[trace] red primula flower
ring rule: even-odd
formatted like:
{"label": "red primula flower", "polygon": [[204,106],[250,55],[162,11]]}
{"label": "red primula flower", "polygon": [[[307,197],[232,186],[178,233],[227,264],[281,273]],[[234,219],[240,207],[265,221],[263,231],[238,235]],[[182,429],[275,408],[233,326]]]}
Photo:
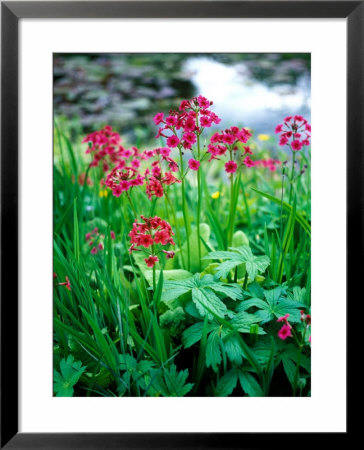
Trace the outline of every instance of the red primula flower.
{"label": "red primula flower", "polygon": [[173,238],[174,233],[169,223],[157,216],[153,217],[146,217],[141,215],[142,222],[135,221],[132,230],[128,233],[131,241],[131,246],[129,250],[130,253],[134,251],[141,250],[135,247],[143,247],[149,250],[142,250],[149,255],[145,260],[145,261],[149,267],[153,267],[158,260],[157,254],[161,252],[165,253],[167,258],[173,258],[174,253],[160,248],[160,246],[175,245]]}
{"label": "red primula flower", "polygon": [[297,151],[302,149],[302,142],[296,139],[291,142],[291,146],[292,150]]}
{"label": "red primula flower", "polygon": [[152,255],[150,256],[149,257],[144,259],[145,263],[146,261],[147,266],[151,268],[154,267],[155,264],[159,261],[158,257]]}
{"label": "red primula flower", "polygon": [[177,147],[179,145],[180,141],[178,137],[174,135],[171,136],[167,138],[167,143],[168,147],[173,148]]}
{"label": "red primula flower", "polygon": [[287,338],[292,336],[291,329],[291,327],[287,324],[286,324],[282,326],[282,327],[278,332],[278,337],[283,340],[284,340]]}
{"label": "red primula flower", "polygon": [[235,161],[229,160],[225,165],[225,171],[228,173],[235,173],[237,169],[237,163]]}
{"label": "red primula flower", "polygon": [[[303,116],[300,115],[288,116],[284,118],[284,123],[277,125],[274,132],[280,135],[279,144],[281,146],[289,145],[293,151],[297,151],[301,150],[303,146],[307,146],[310,145],[310,138],[311,126],[308,122]],[[290,142],[291,137],[292,141]]]}
{"label": "red primula flower", "polygon": [[147,248],[153,244],[153,239],[151,235],[147,234],[140,234],[138,238],[138,245],[142,246]]}
{"label": "red primula flower", "polygon": [[161,113],[157,113],[154,117],[153,120],[156,125],[158,125],[162,122],[164,117],[164,113],[163,112],[159,112]]}
{"label": "red primula flower", "polygon": [[200,165],[200,161],[194,159],[190,159],[188,162],[188,165],[191,170],[197,171],[199,169]]}
{"label": "red primula flower", "polygon": [[[90,167],[96,167],[101,164],[104,172],[108,171],[111,164],[113,165],[122,159],[123,148],[121,145],[121,138],[119,134],[112,131],[112,126],[106,126],[102,129],[94,132],[85,137],[82,142],[88,144],[88,147],[86,151],[87,154],[92,154],[93,158],[90,164]],[[83,184],[85,180],[84,177],[80,179],[80,184]],[[92,184],[91,180],[87,179],[87,184]]]}

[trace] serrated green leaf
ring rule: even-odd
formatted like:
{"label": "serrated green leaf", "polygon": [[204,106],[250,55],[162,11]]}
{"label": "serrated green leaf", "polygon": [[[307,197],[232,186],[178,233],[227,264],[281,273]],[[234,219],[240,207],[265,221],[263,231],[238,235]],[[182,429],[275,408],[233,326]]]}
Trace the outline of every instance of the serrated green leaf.
{"label": "serrated green leaf", "polygon": [[203,317],[207,314],[212,321],[212,315],[208,313],[204,305],[209,307],[212,311],[221,317],[224,317],[227,312],[227,308],[226,306],[215,292],[219,294],[234,300],[243,298],[242,289],[236,284],[229,284],[220,282],[213,276],[208,274],[202,277],[197,272],[194,276],[182,281],[165,281],[161,300],[167,303],[178,298],[191,291],[193,301],[201,317]]}
{"label": "serrated green leaf", "polygon": [[246,394],[250,397],[259,397],[263,396],[263,392],[259,384],[255,378],[250,374],[247,372],[243,371],[239,371],[239,380],[242,388]]}
{"label": "serrated green leaf", "polygon": [[[247,312],[242,311],[234,316],[231,322],[232,326],[237,330],[244,333],[250,333],[251,325],[255,324],[261,321],[261,319],[260,318],[253,314],[245,313]],[[265,334],[264,330],[260,328],[258,328],[258,334]]]}
{"label": "serrated green leaf", "polygon": [[186,395],[193,387],[193,383],[186,383],[188,376],[188,369],[178,372],[176,367],[173,363],[169,368],[165,368],[157,377],[154,383],[154,388],[159,390],[163,396],[168,397],[182,397]]}
{"label": "serrated green leaf", "polygon": [[231,395],[237,384],[238,379],[238,375],[236,369],[232,369],[227,372],[219,380],[214,391],[215,396],[222,397],[226,397],[230,395]]}
{"label": "serrated green leaf", "polygon": [[207,255],[210,259],[226,259],[218,267],[218,269],[215,274],[217,278],[225,278],[232,269],[242,264],[245,264],[246,269],[251,280],[254,280],[258,273],[263,273],[269,265],[270,261],[269,257],[265,255],[261,256],[254,256],[249,246],[245,245],[237,248],[229,248],[230,251],[212,252]]}
{"label": "serrated green leaf", "polygon": [[265,298],[264,294],[264,290],[258,283],[254,282],[252,283],[250,283],[248,287],[248,290],[252,297],[257,297],[255,298],[263,299]]}
{"label": "serrated green leaf", "polygon": [[226,278],[231,270],[243,263],[242,262],[242,261],[238,259],[230,259],[232,260],[225,261],[218,266],[218,268],[215,273],[216,278]]}
{"label": "serrated green leaf", "polygon": [[218,259],[233,259],[235,256],[237,260],[239,257],[239,255],[230,251],[214,251],[216,252],[211,252],[205,257],[202,259],[210,259],[214,260]]}
{"label": "serrated green leaf", "polygon": [[282,358],[283,367],[288,379],[291,384],[292,385],[293,385],[295,376],[296,366],[294,362],[289,358],[288,357],[283,355]]}
{"label": "serrated green leaf", "polygon": [[235,333],[229,335],[223,340],[224,346],[225,351],[230,361],[238,366],[242,365],[244,355],[243,351],[242,351],[240,343],[239,343],[237,335]]}
{"label": "serrated green leaf", "polygon": [[224,317],[227,312],[227,307],[211,290],[207,289],[202,289],[192,288],[192,299],[201,315],[202,316],[208,315],[211,321],[214,317],[203,307],[206,306],[215,314],[220,317]]}
{"label": "serrated green leaf", "polygon": [[267,310],[269,309],[269,305],[265,301],[258,298],[250,298],[252,299],[245,300],[239,303],[238,308],[237,306],[237,311],[245,311],[254,306],[262,309]]}
{"label": "serrated green leaf", "polygon": [[182,341],[183,345],[185,348],[189,348],[200,340],[202,336],[203,327],[203,323],[202,321],[194,324],[185,330],[182,335]]}
{"label": "serrated green leaf", "polygon": [[278,302],[281,298],[282,293],[282,289],[281,287],[277,287],[271,290],[265,290],[264,293],[266,299],[268,303],[271,307],[274,307]]}
{"label": "serrated green leaf", "polygon": [[214,330],[209,336],[207,340],[206,353],[206,366],[209,367],[211,366],[216,373],[218,370],[218,366],[222,360],[220,344],[221,344],[221,338],[218,333],[218,330]]}
{"label": "serrated green leaf", "polygon": [[242,289],[239,285],[225,284],[219,282],[211,284],[209,287],[216,292],[223,294],[227,297],[233,300],[241,300],[243,297]]}

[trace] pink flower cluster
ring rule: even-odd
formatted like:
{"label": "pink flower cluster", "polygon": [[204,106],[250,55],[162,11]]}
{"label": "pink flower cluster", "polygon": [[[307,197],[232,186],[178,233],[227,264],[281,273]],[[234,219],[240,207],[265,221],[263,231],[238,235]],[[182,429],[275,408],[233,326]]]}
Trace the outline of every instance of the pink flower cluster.
{"label": "pink flower cluster", "polygon": [[112,193],[115,197],[119,197],[122,193],[122,192],[127,191],[131,188],[136,186],[140,186],[144,184],[144,176],[141,175],[138,170],[132,167],[126,166],[123,169],[115,167],[107,176],[105,181],[105,185],[111,189]]}
{"label": "pink flower cluster", "polygon": [[279,145],[283,146],[285,145],[289,145],[293,151],[297,151],[301,150],[305,146],[310,146],[311,130],[311,126],[308,122],[303,116],[299,115],[284,117],[284,123],[277,125],[275,129],[275,133],[280,135]]}
{"label": "pink flower cluster", "polygon": [[272,159],[271,158],[258,160],[253,161],[248,155],[244,160],[244,163],[248,168],[253,167],[262,167],[267,168],[272,172],[276,171],[278,165],[282,165],[280,160]]}
{"label": "pink flower cluster", "polygon": [[134,247],[143,247],[146,249],[152,247],[152,251],[148,253],[148,257],[144,259],[148,267],[153,267],[159,260],[157,254],[161,251],[165,254],[167,258],[174,258],[174,252],[165,250],[164,249],[157,251],[154,244],[159,244],[163,246],[169,245],[176,245],[172,237],[174,234],[169,223],[157,216],[153,217],[146,217],[141,214],[142,223],[136,221],[133,223],[133,227],[129,234],[131,242],[131,247],[129,248],[129,252],[143,250]]}
{"label": "pink flower cluster", "polygon": [[[210,157],[208,161],[210,162],[214,159],[219,159],[229,151],[230,159],[225,165],[225,171],[228,173],[235,173],[238,166],[236,162],[232,159],[233,152],[237,152],[238,148],[238,143],[247,143],[252,135],[248,129],[244,128],[240,129],[234,126],[219,133],[214,133],[211,137],[207,152],[210,153]],[[252,153],[249,146],[244,146],[244,155]]]}
{"label": "pink flower cluster", "polygon": [[[182,182],[174,176],[173,173],[178,171],[179,167],[175,161],[170,156],[171,150],[168,148],[158,148],[154,150],[154,155],[157,159],[151,164],[151,168],[146,170],[144,175],[146,182],[146,194],[150,200],[153,196],[160,197],[164,196],[164,186],[168,186],[177,183]],[[163,172],[163,161],[165,165],[166,163],[169,170]]]}
{"label": "pink flower cluster", "polygon": [[[135,147],[130,150],[125,150],[122,160],[108,174],[105,181],[105,185],[111,189],[114,196],[118,197],[124,192],[136,186],[146,185],[146,192],[150,200],[153,196],[162,197],[164,193],[163,185],[170,185],[176,182],[181,182],[171,173],[179,170],[178,164],[170,157],[171,150],[165,147],[141,152]],[[142,168],[142,162],[153,159],[151,165],[143,173]],[[162,162],[167,166],[167,170],[163,172]]]}
{"label": "pink flower cluster", "polygon": [[90,167],[97,167],[101,162],[104,173],[108,171],[110,167],[110,164],[115,164],[122,158],[123,147],[120,145],[121,141],[121,137],[117,132],[113,132],[111,126],[107,125],[102,129],[94,132],[88,135],[83,139],[82,143],[88,143],[88,148],[85,153],[91,153],[93,157]]}
{"label": "pink flower cluster", "polygon": [[[99,231],[98,227],[95,227],[94,229],[89,232],[85,234],[85,240],[88,241],[90,247],[92,247],[91,252],[91,254],[95,254],[94,255],[98,253],[98,251],[102,251],[104,247],[101,241],[105,238],[104,234],[100,234]],[[111,230],[110,233],[111,239],[115,240],[115,232]]]}
{"label": "pink flower cluster", "polygon": [[[208,128],[215,124],[219,124],[222,120],[213,112],[208,108],[214,103],[201,95],[190,100],[183,100],[179,107],[179,111],[169,110],[169,115],[165,117],[163,112],[156,114],[153,119],[155,124],[160,125],[156,138],[162,137],[166,138],[166,143],[169,148],[178,148],[191,149],[197,140],[197,136],[201,134],[204,128]],[[179,135],[176,131],[180,131]]]}

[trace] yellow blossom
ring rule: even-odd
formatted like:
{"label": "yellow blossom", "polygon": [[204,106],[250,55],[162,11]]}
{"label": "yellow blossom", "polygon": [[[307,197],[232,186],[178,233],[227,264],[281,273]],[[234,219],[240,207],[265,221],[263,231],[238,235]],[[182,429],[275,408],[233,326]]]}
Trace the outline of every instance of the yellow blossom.
{"label": "yellow blossom", "polygon": [[262,141],[266,141],[270,139],[270,136],[266,134],[259,134],[258,137],[259,140]]}
{"label": "yellow blossom", "polygon": [[220,193],[221,192],[217,191],[215,192],[210,196],[214,199],[218,199],[220,197]]}
{"label": "yellow blossom", "polygon": [[104,189],[99,191],[99,196],[100,198],[105,197],[109,196],[108,195],[108,193],[107,189]]}

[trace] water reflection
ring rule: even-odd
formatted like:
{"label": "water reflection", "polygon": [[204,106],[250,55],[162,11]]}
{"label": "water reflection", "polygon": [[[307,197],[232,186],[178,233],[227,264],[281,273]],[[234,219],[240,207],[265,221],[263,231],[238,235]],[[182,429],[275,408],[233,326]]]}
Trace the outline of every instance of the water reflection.
{"label": "water reflection", "polygon": [[107,124],[112,125],[129,143],[153,144],[156,128],[152,119],[156,112],[178,108],[181,100],[196,95],[201,94],[214,101],[216,113],[223,119],[222,126],[240,125],[250,127],[257,133],[272,133],[276,124],[281,122],[286,115],[300,114],[310,119],[310,54],[139,54],[56,54],[54,60],[54,110],[57,121],[62,115],[71,132],[77,130],[76,134],[90,132]]}
{"label": "water reflection", "polygon": [[214,101],[215,106],[214,110],[223,120],[222,127],[229,126],[233,124],[247,126],[260,133],[272,133],[276,124],[280,123],[283,117],[293,114],[301,114],[310,119],[310,78],[307,71],[297,78],[296,84],[281,83],[270,86],[265,80],[264,82],[252,77],[248,62],[242,62],[232,65],[228,65],[206,57],[198,57],[187,60],[183,68],[186,74],[191,80],[195,87],[196,93],[201,93]]}

